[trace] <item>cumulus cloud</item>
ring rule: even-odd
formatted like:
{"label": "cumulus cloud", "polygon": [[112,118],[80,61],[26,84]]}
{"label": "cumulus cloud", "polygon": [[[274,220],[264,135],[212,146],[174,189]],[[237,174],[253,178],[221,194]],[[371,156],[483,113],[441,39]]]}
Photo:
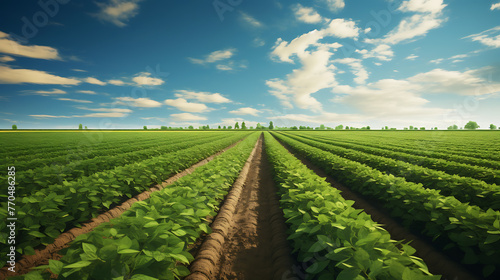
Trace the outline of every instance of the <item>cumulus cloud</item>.
{"label": "cumulus cloud", "polygon": [[345,7],[345,3],[344,0],[324,0],[327,4],[330,9],[330,10],[334,11],[338,11],[343,9]]}
{"label": "cumulus cloud", "polygon": [[131,97],[117,97],[116,100],[116,104],[124,105],[132,107],[139,107],[146,108],[161,107],[162,105],[161,103],[154,100],[152,100],[148,98],[137,98],[135,99]]}
{"label": "cumulus cloud", "polygon": [[230,111],[229,113],[239,115],[247,115],[258,116],[258,112],[259,113],[262,111],[249,107],[246,107],[242,108],[238,108],[240,109]]}
{"label": "cumulus cloud", "polygon": [[119,86],[125,85],[125,82],[121,81],[122,80],[113,79],[111,80],[106,81],[110,84],[114,85]]}
{"label": "cumulus cloud", "polygon": [[163,80],[159,78],[151,77],[152,74],[148,72],[140,72],[142,73],[138,73],[132,80],[134,82],[138,85],[141,86],[156,86],[164,84],[164,82]]}
{"label": "cumulus cloud", "polygon": [[236,54],[236,49],[232,48],[227,49],[215,51],[205,56],[205,58],[201,59],[192,58],[188,58],[192,63],[197,64],[207,64],[217,62],[223,60],[229,59],[234,56],[235,52]]}
{"label": "cumulus cloud", "polygon": [[499,3],[495,3],[491,5],[490,10],[500,9],[500,1]]}
{"label": "cumulus cloud", "polygon": [[66,101],[74,102],[79,103],[93,103],[92,101],[86,100],[73,99],[67,98],[57,98],[57,100]]}
{"label": "cumulus cloud", "polygon": [[382,61],[390,61],[394,55],[394,53],[392,50],[391,46],[384,44],[382,44],[377,46],[370,51],[369,51],[365,49],[361,50],[355,50],[362,55],[363,59],[371,58],[375,58]]}
{"label": "cumulus cloud", "polygon": [[12,55],[33,58],[51,60],[61,60],[57,49],[51,47],[34,45],[28,46],[22,45],[17,42],[10,37],[10,35],[0,31],[0,53],[4,53]]}
{"label": "cumulus cloud", "polygon": [[341,59],[337,59],[333,61],[335,62],[345,64],[350,66],[352,70],[352,73],[357,77],[353,79],[355,80],[354,81],[359,84],[364,84],[367,79],[368,79],[369,75],[369,74],[362,64],[362,62],[360,59],[350,58],[345,58]]}
{"label": "cumulus cloud", "polygon": [[87,83],[103,86],[107,84],[106,83],[97,79],[97,78],[91,77],[89,77],[84,79],[84,81]]}
{"label": "cumulus cloud", "polygon": [[355,22],[351,20],[347,20],[342,18],[337,18],[339,19],[333,19],[329,24],[329,25],[324,31],[327,35],[336,37],[341,38],[357,38],[359,35],[360,31],[361,30],[357,27]]}
{"label": "cumulus cloud", "polygon": [[71,78],[67,78],[54,75],[48,73],[44,71],[35,70],[27,69],[15,69],[4,65],[0,65],[0,84],[20,84],[24,83],[41,84],[48,84],[71,85],[77,85],[82,82],[77,79]]}
{"label": "cumulus cloud", "polygon": [[165,104],[176,108],[179,110],[187,112],[198,113],[206,112],[210,110],[205,104],[199,103],[189,102],[185,99],[181,98],[176,98],[178,99],[168,99],[164,101]]}
{"label": "cumulus cloud", "polygon": [[486,46],[494,48],[500,48],[500,26],[496,26],[496,27],[489,29],[479,33],[470,35],[463,38],[469,38],[473,41],[477,41]]}
{"label": "cumulus cloud", "polygon": [[170,115],[174,120],[179,121],[196,121],[207,120],[207,118],[202,116],[195,115],[190,113],[180,113],[178,114],[172,114]]}
{"label": "cumulus cloud", "polygon": [[298,20],[307,23],[312,23],[310,24],[318,23],[322,22],[322,18],[314,9],[309,7],[305,7],[300,4],[297,4],[293,9],[296,17]]}
{"label": "cumulus cloud", "polygon": [[232,102],[231,100],[223,96],[219,93],[201,92],[192,91],[186,90],[177,90],[175,94],[175,96],[179,98],[190,99],[194,99],[200,102],[207,103],[228,103]]}
{"label": "cumulus cloud", "polygon": [[100,10],[97,14],[93,15],[103,21],[109,22],[119,27],[124,27],[130,19],[138,14],[139,7],[137,3],[141,0],[111,0],[106,3],[95,3],[99,6]]}

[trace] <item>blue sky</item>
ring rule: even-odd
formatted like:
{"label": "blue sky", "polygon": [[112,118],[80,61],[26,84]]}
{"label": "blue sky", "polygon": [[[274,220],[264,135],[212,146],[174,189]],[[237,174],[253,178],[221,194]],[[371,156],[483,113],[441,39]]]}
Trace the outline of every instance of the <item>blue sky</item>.
{"label": "blue sky", "polygon": [[335,126],[340,124],[358,127],[369,125],[375,129],[385,125],[401,128],[409,125],[445,128],[453,123],[462,126],[469,120],[477,121],[483,129],[493,123],[500,127],[500,1],[436,0],[318,0],[307,1],[261,0],[160,1],[156,0],[100,0],[96,1],[62,0],[25,1],[5,0],[0,11],[0,129],[6,129],[15,124],[20,128],[76,128],[80,122],[89,128],[133,128],[169,126],[231,125],[244,120],[249,127],[273,121],[276,126],[320,125]]}

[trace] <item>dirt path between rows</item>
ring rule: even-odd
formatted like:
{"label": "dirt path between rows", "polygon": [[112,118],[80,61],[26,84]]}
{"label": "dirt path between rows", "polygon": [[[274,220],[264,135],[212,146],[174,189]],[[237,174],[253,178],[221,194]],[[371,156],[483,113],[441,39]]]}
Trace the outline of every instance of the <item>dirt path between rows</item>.
{"label": "dirt path between rows", "polygon": [[340,190],[343,198],[347,200],[351,200],[355,201],[353,207],[357,209],[361,209],[372,217],[375,222],[383,225],[382,227],[390,233],[392,239],[397,240],[401,240],[412,241],[410,245],[417,250],[415,255],[423,259],[427,265],[430,272],[436,275],[442,275],[442,280],[478,280],[482,278],[475,276],[465,269],[459,264],[455,262],[418,236],[412,233],[384,212],[383,210],[376,207],[363,196],[352,191],[348,188],[337,182],[328,174],[313,164],[307,159],[299,154],[293,153],[289,146],[277,139],[276,140],[282,145],[293,155],[309,168],[315,172],[318,176],[326,178],[326,181],[336,188]]}
{"label": "dirt path between rows", "polygon": [[292,268],[294,264],[287,241],[285,220],[281,211],[271,171],[263,145],[263,137],[261,136],[255,149],[227,197],[212,226],[213,233],[209,235],[202,245],[190,269],[192,273],[186,280],[205,280],[209,279],[228,280],[251,280],[255,279],[264,280],[281,279],[292,276]]}
{"label": "dirt path between rows", "polygon": [[13,276],[26,274],[31,269],[38,266],[48,264],[49,259],[59,260],[62,256],[57,253],[61,250],[69,246],[69,243],[74,240],[77,236],[90,232],[99,225],[112,219],[118,217],[132,206],[136,202],[148,199],[153,192],[158,191],[172,184],[179,179],[194,172],[195,169],[206,164],[211,161],[217,156],[238,144],[240,140],[209,157],[174,175],[160,184],[154,185],[150,189],[127,200],[121,204],[111,209],[86,223],[82,224],[82,227],[76,227],[71,229],[57,237],[53,243],[40,250],[35,250],[36,255],[23,255],[21,259],[16,264],[16,272],[14,273],[7,270],[8,264],[0,269],[0,280]]}

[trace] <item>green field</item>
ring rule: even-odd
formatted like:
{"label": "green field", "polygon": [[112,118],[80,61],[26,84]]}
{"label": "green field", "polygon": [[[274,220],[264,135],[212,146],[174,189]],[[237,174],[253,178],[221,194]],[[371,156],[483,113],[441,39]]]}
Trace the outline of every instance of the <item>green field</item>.
{"label": "green field", "polygon": [[[240,131],[168,132],[157,131],[7,132],[0,133],[1,182],[5,187],[0,195],[0,259],[4,267],[2,277],[13,275],[7,272],[10,248],[8,218],[15,217],[15,239],[16,261],[42,250],[52,243],[63,233],[83,225],[104,212],[115,209],[128,199],[140,194],[210,156],[223,151],[212,160],[171,184],[152,193],[151,197],[135,203],[120,215],[79,236],[58,253],[63,256],[61,260],[49,259],[48,264],[21,276],[14,276],[10,279],[50,279],[51,272],[60,279],[179,279],[188,276],[195,256],[191,248],[204,242],[206,234],[211,232],[211,224],[254,148],[261,143],[266,162],[270,166],[280,208],[285,219],[291,257],[296,264],[306,264],[303,279],[438,279],[447,272],[434,271],[432,259],[419,255],[419,246],[412,247],[407,238],[392,240],[392,230],[377,222],[378,218],[342,196],[341,192],[328,181],[333,180],[367,201],[384,215],[418,237],[453,263],[479,279],[499,279],[500,269],[500,131],[265,131]],[[316,173],[320,170],[328,175],[326,181]],[[15,190],[7,187],[15,176]],[[464,277],[458,272],[444,277]]]}

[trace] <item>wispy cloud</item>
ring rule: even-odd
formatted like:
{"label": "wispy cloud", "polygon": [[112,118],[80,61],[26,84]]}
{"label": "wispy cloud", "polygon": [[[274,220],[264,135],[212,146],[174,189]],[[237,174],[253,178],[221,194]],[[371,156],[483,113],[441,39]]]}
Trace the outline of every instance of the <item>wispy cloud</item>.
{"label": "wispy cloud", "polygon": [[246,23],[254,27],[260,28],[258,27],[263,27],[263,24],[252,16],[247,13],[243,12],[240,11],[241,19]]}
{"label": "wispy cloud", "polygon": [[69,101],[79,103],[93,103],[92,101],[86,100],[73,99],[67,98],[57,98],[57,100],[65,101]]}
{"label": "wispy cloud", "polygon": [[414,60],[419,57],[419,56],[412,54],[408,56],[404,59],[410,60]]}
{"label": "wispy cloud", "polygon": [[42,46],[34,45],[28,46],[22,45],[17,42],[10,37],[10,35],[0,31],[0,53],[4,53],[12,55],[33,58],[51,60],[62,60],[57,50],[57,49],[47,46]]}
{"label": "wispy cloud", "polygon": [[167,105],[174,107],[182,111],[194,113],[200,113],[209,111],[212,110],[205,105],[206,104],[199,103],[189,102],[185,99],[181,98],[176,98],[178,99],[168,99],[163,102]]}
{"label": "wispy cloud", "polygon": [[62,95],[67,93],[68,92],[58,89],[52,89],[51,91],[47,90],[39,90],[35,91],[29,90],[30,91],[26,91],[25,90],[26,94],[33,95],[50,96],[57,95]]}
{"label": "wispy cloud", "polygon": [[224,60],[229,59],[235,55],[236,49],[232,48],[227,48],[229,49],[226,49],[215,51],[205,56],[206,57],[202,59],[192,58],[188,58],[192,63],[197,64],[206,64],[213,63]]}
{"label": "wispy cloud", "polygon": [[116,104],[124,105],[132,107],[152,108],[157,107],[161,107],[162,105],[160,102],[146,98],[137,98],[135,99],[131,97],[117,97],[116,100]]}
{"label": "wispy cloud", "polygon": [[152,78],[152,74],[148,72],[140,72],[142,73],[138,73],[132,80],[134,82],[139,86],[156,86],[161,85],[165,83],[165,81],[159,78],[153,77]]}
{"label": "wispy cloud", "polygon": [[187,99],[194,99],[204,103],[228,103],[232,102],[231,100],[223,96],[219,93],[201,92],[192,91],[186,90],[177,90],[175,94],[176,97]]}
{"label": "wispy cloud", "polygon": [[500,9],[500,2],[498,3],[496,3],[492,4],[490,10]]}
{"label": "wispy cloud", "polygon": [[178,114],[172,114],[170,115],[174,120],[179,121],[196,121],[207,120],[207,118],[202,116],[195,115],[190,113],[180,113]]}
{"label": "wispy cloud", "polygon": [[103,86],[107,84],[106,83],[97,79],[97,78],[91,77],[89,77],[84,79],[84,81],[87,83]]}
{"label": "wispy cloud", "polygon": [[247,115],[258,116],[258,113],[261,113],[261,111],[250,107],[243,107],[245,108],[240,108],[236,110],[231,111],[228,113],[239,115]]}
{"label": "wispy cloud", "polygon": [[114,85],[118,86],[122,86],[126,84],[125,82],[120,80],[114,79],[112,80],[108,80],[108,83]]}
{"label": "wispy cloud", "polygon": [[0,58],[0,62],[8,62],[15,61],[15,59],[13,57],[9,56],[1,56]]}
{"label": "wispy cloud", "polygon": [[124,108],[95,108],[81,107],[77,107],[78,109],[92,111],[98,112],[117,113],[127,113],[134,112],[130,109]]}
{"label": "wispy cloud", "polygon": [[72,71],[79,72],[88,72],[88,71],[80,69],[72,69]]}
{"label": "wispy cloud", "polygon": [[90,90],[79,90],[75,92],[80,93],[93,95],[98,94],[94,91]]}
{"label": "wispy cloud", "polygon": [[470,35],[463,38],[470,38],[471,40],[479,42],[486,46],[496,48],[500,48],[500,26],[496,26],[496,27],[489,29],[479,33]]}
{"label": "wispy cloud", "polygon": [[4,65],[0,65],[0,84],[20,84],[24,83],[39,84],[48,84],[71,85],[76,85],[82,82],[78,79],[72,78],[66,78],[50,74],[44,71],[35,70],[27,69],[14,69]]}
{"label": "wispy cloud", "polygon": [[100,10],[97,14],[93,15],[103,21],[109,22],[119,27],[123,27],[127,25],[127,24],[130,19],[138,14],[139,7],[138,3],[142,0],[111,0],[106,3],[95,3],[99,6]]}

